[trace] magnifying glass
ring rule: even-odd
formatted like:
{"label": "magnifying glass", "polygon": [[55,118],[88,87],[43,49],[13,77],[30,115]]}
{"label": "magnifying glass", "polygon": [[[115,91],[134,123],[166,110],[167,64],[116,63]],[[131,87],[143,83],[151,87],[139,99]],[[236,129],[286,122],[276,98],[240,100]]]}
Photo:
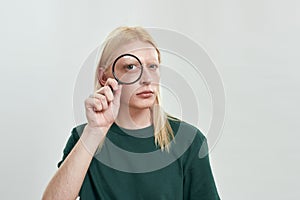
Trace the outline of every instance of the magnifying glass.
{"label": "magnifying glass", "polygon": [[129,54],[123,54],[116,58],[112,66],[112,72],[114,77],[118,82],[119,84],[123,84],[127,85],[132,84],[136,82],[141,78],[143,71],[143,67],[141,61],[135,55]]}

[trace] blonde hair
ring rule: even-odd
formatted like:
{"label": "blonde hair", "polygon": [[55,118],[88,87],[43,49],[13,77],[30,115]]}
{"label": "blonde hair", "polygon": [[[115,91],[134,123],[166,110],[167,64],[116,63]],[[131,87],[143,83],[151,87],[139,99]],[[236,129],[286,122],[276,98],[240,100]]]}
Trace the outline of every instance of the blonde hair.
{"label": "blonde hair", "polygon": [[[102,87],[98,80],[99,74],[99,68],[107,69],[111,64],[115,58],[114,53],[121,45],[128,44],[134,41],[139,41],[148,43],[152,45],[156,50],[158,54],[158,58],[159,64],[161,61],[160,52],[151,36],[144,28],[140,27],[118,27],[110,33],[103,44],[102,48],[102,52],[98,63],[95,75],[95,82],[94,87],[95,91]],[[161,106],[160,94],[158,91],[156,98],[154,106],[150,109],[151,111],[152,121],[154,129],[155,145],[160,147],[162,151],[166,149],[169,153],[171,139],[174,139],[174,134],[168,119],[176,119],[164,112]]]}

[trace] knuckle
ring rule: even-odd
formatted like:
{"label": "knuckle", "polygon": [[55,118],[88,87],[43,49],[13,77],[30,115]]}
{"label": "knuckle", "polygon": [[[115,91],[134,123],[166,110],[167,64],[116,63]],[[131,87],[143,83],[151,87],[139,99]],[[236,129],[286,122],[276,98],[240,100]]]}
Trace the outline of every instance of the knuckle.
{"label": "knuckle", "polygon": [[109,95],[108,97],[108,101],[112,101],[114,97],[112,96],[114,95]]}
{"label": "knuckle", "polygon": [[99,110],[103,109],[102,108],[102,105],[100,104],[96,104],[95,107]]}
{"label": "knuckle", "polygon": [[108,81],[112,82],[116,79],[110,77],[109,79],[108,77]]}
{"label": "knuckle", "polygon": [[101,102],[104,102],[106,99],[106,97],[102,95],[100,97]]}
{"label": "knuckle", "polygon": [[110,86],[105,86],[103,90],[104,90],[105,94],[107,94],[110,88],[108,87]]}

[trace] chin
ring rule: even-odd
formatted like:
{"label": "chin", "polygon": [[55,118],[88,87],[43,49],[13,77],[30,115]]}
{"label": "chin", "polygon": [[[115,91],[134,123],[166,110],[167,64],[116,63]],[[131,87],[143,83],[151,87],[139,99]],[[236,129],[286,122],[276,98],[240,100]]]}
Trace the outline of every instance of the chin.
{"label": "chin", "polygon": [[133,101],[130,105],[130,107],[132,107],[136,109],[147,109],[152,108],[155,102],[155,99],[148,99],[146,100],[139,100]]}

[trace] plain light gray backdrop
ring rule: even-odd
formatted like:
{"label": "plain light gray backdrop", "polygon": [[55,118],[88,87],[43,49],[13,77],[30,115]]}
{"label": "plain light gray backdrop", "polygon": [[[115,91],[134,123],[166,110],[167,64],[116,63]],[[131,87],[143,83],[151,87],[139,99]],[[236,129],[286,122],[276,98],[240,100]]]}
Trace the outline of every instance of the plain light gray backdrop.
{"label": "plain light gray backdrop", "polygon": [[70,130],[75,124],[72,103],[74,86],[82,63],[111,30],[121,25],[136,25],[166,28],[178,31],[192,38],[204,47],[214,62],[223,80],[226,94],[226,117],[222,136],[210,155],[212,167],[219,192],[222,199],[234,200],[271,199],[300,199],[299,181],[300,175],[299,114],[300,90],[299,71],[300,22],[299,1],[234,0],[222,1],[157,1],[80,1],[36,0],[3,2],[0,9],[1,35],[0,39],[1,89],[1,154],[0,189],[1,199],[39,199],[50,179],[57,169],[56,164],[61,158],[63,149],[70,134]]}

